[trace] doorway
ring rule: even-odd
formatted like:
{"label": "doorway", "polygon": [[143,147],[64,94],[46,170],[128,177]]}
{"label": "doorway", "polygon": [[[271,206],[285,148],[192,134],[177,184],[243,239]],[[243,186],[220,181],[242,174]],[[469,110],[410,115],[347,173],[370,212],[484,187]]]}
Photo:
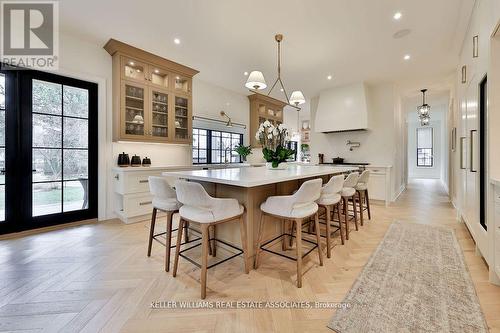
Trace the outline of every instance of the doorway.
{"label": "doorway", "polygon": [[487,231],[487,221],[486,217],[487,207],[487,181],[485,176],[487,171],[486,150],[486,137],[487,101],[487,76],[485,76],[479,85],[479,156],[479,175],[480,207],[480,225]]}
{"label": "doorway", "polygon": [[0,233],[8,233],[97,217],[97,84],[48,73],[26,70],[0,71]]}

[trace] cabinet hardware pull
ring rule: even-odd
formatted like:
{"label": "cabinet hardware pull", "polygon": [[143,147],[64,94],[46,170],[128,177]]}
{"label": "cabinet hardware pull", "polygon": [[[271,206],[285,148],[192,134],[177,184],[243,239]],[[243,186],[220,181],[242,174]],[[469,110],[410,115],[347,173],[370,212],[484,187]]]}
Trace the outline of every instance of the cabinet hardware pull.
{"label": "cabinet hardware pull", "polygon": [[119,180],[119,174],[117,174],[113,177],[117,180]]}
{"label": "cabinet hardware pull", "polygon": [[152,204],[152,201],[148,201],[144,202],[140,202],[139,204],[140,206]]}
{"label": "cabinet hardware pull", "polygon": [[460,137],[460,169],[466,169],[466,166],[464,162],[464,148],[466,137]]}
{"label": "cabinet hardware pull", "polygon": [[139,180],[139,183],[148,183],[148,180]]}
{"label": "cabinet hardware pull", "polygon": [[474,162],[474,142],[475,142],[474,138],[474,134],[477,134],[477,130],[470,130],[470,172],[477,172],[477,169],[475,169]]}

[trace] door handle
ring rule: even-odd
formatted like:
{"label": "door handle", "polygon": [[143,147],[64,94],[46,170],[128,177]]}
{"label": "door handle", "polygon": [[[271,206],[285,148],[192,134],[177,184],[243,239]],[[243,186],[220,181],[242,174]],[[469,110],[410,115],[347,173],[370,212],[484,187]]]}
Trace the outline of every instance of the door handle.
{"label": "door handle", "polygon": [[474,137],[476,133],[477,136],[477,130],[470,130],[470,172],[477,172],[477,169],[475,169],[474,162],[474,141],[475,143]]}
{"label": "door handle", "polygon": [[466,169],[466,165],[464,165],[464,148],[466,137],[460,137],[460,169]]}

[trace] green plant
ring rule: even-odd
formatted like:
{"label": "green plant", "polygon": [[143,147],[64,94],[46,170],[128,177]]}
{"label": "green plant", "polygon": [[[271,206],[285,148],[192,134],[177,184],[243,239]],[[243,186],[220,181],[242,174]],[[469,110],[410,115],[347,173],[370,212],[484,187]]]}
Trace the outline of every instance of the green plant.
{"label": "green plant", "polygon": [[301,150],[304,151],[308,151],[310,147],[309,144],[301,144]]}
{"label": "green plant", "polygon": [[280,163],[284,162],[292,156],[296,151],[286,148],[286,143],[290,140],[287,128],[282,123],[276,127],[266,120],[265,122],[261,124],[255,136],[263,146],[262,150],[264,159],[268,162],[271,163],[273,168],[277,168]]}
{"label": "green plant", "polygon": [[240,144],[236,146],[235,145],[234,151],[244,159],[249,155],[252,154],[251,148],[250,144],[249,146],[242,145],[244,144]]}

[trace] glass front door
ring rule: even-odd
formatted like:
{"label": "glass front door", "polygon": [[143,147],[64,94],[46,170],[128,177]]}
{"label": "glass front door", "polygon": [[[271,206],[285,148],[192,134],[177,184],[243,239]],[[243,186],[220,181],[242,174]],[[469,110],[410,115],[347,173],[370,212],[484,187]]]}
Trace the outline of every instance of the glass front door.
{"label": "glass front door", "polygon": [[[97,217],[97,84],[46,73],[25,70],[6,74],[0,77],[0,218],[5,226],[0,225],[1,233],[35,228]],[[11,87],[5,85],[5,75],[11,75]],[[9,105],[19,106],[9,110]],[[6,105],[5,100],[11,100]]]}

